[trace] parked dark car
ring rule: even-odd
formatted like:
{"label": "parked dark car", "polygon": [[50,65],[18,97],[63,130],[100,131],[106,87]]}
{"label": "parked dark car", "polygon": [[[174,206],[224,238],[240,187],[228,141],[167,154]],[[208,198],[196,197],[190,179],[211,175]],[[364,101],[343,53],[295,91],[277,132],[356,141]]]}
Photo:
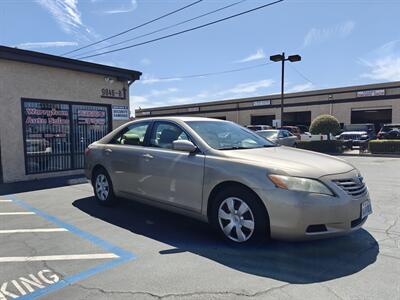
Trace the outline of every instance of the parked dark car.
{"label": "parked dark car", "polygon": [[378,139],[400,139],[400,124],[385,124],[380,130],[377,136]]}
{"label": "parked dark car", "polygon": [[302,134],[306,134],[309,133],[309,127],[305,125],[296,125],[296,128],[297,126],[300,130],[301,135]]}
{"label": "parked dark car", "polygon": [[367,124],[350,124],[344,126],[343,131],[340,135],[336,136],[336,139],[343,141],[345,146],[352,149],[354,147],[366,148],[369,140],[376,139],[375,126],[369,123]]}

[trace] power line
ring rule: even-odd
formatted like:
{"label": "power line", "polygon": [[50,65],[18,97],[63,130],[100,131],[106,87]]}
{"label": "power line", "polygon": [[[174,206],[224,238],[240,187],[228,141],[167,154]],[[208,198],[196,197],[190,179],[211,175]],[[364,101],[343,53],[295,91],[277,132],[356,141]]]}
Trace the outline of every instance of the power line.
{"label": "power line", "polygon": [[164,80],[183,79],[199,78],[225,74],[230,73],[239,72],[243,71],[257,68],[266,66],[272,64],[271,62],[266,62],[268,63],[264,63],[251,66],[233,69],[223,71],[219,71],[206,73],[187,75],[181,76],[173,76],[156,78],[156,80],[160,80],[160,81]]}
{"label": "power line", "polygon": [[315,84],[306,76],[295,67],[291,64],[290,63],[290,67],[301,77],[305,80],[313,85]]}
{"label": "power line", "polygon": [[62,54],[62,56],[70,54],[78,51],[92,46],[122,35],[134,30],[142,27],[157,21],[171,15],[186,9],[199,3],[205,0],[197,0],[197,1],[173,11],[156,18],[136,26],[123,31],[119,33],[115,34],[103,39],[81,47],[71,51]]}
{"label": "power line", "polygon": [[251,12],[256,11],[261,9],[284,1],[285,0],[276,0],[278,1],[271,2],[267,4],[248,10],[220,19],[201,25],[194,27],[181,31],[164,36],[143,42],[136,44],[119,48],[112,50],[102,52],[92,55],[85,56],[81,57],[78,58],[80,59],[84,59],[98,56],[119,51],[147,44],[168,38],[199,29],[212,25],[231,19],[239,16],[247,14]]}
{"label": "power line", "polygon": [[114,44],[113,45],[109,45],[82,53],[74,57],[74,58],[79,56],[88,54],[102,50],[120,45],[141,38],[170,29],[189,22],[196,20],[201,18],[221,11],[232,7],[247,1],[249,0],[241,0],[214,10],[208,12],[197,16],[177,23],[158,29],[151,32],[139,35]]}

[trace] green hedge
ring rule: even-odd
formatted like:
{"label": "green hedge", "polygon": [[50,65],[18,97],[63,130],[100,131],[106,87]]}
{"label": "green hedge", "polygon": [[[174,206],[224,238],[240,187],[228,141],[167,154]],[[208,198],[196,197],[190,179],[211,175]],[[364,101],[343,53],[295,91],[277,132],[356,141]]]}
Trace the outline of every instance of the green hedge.
{"label": "green hedge", "polygon": [[297,143],[297,147],[301,149],[309,150],[318,152],[334,154],[341,153],[343,152],[343,143],[342,141],[334,140],[325,140],[323,141],[301,141]]}
{"label": "green hedge", "polygon": [[339,133],[341,128],[340,129],[340,124],[336,118],[330,115],[320,115],[313,120],[310,127],[310,133],[315,134],[331,134],[335,135]]}
{"label": "green hedge", "polygon": [[369,141],[369,146],[368,144],[369,151],[373,154],[382,154],[386,153],[391,154],[393,153],[400,154],[400,140],[371,140],[373,141]]}

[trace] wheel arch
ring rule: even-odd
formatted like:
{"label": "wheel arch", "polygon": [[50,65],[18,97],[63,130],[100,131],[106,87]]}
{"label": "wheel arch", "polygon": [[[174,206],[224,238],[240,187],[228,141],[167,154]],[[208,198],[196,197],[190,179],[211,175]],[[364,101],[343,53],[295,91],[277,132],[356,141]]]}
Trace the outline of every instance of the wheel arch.
{"label": "wheel arch", "polygon": [[246,185],[236,181],[225,181],[216,185],[211,191],[208,198],[207,207],[207,218],[210,220],[212,204],[215,199],[216,196],[221,190],[226,189],[230,187],[239,187],[245,190],[254,195],[257,200],[264,209],[264,214],[265,214],[268,226],[270,226],[269,222],[270,220],[268,211],[266,206],[256,192],[252,189]]}

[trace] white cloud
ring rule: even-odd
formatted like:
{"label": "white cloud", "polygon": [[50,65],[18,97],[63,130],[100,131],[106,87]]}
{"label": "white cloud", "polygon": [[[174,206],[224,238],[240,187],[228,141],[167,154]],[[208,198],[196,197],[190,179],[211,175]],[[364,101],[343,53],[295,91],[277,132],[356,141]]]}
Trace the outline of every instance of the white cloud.
{"label": "white cloud", "polygon": [[239,94],[243,95],[248,94],[252,94],[256,92],[261,89],[267,88],[273,85],[274,81],[272,80],[267,79],[265,80],[257,81],[253,82],[243,83],[237,85],[232,88],[218,92],[215,96],[235,95]]}
{"label": "white cloud", "polygon": [[49,12],[60,26],[65,33],[72,34],[79,34],[79,37],[83,37],[87,39],[95,35],[82,21],[81,14],[78,8],[78,0],[36,0],[36,2]]}
{"label": "white cloud", "polygon": [[303,43],[303,47],[306,47],[314,43],[319,43],[334,37],[338,37],[342,38],[346,37],[352,33],[355,27],[355,21],[347,21],[342,23],[341,23],[331,27],[323,28],[311,28],[307,33],[304,39]]}
{"label": "white cloud", "polygon": [[174,78],[158,78],[151,75],[145,75],[147,74],[143,75],[140,81],[139,81],[140,83],[145,85],[157,83],[164,82],[168,82],[181,81],[182,79],[178,77]]}
{"label": "white cloud", "polygon": [[400,40],[394,40],[383,45],[378,48],[370,53],[369,58],[364,59],[360,59],[361,64],[368,68],[369,70],[361,75],[361,77],[375,80],[384,81],[400,81]]}
{"label": "white cloud", "polygon": [[396,57],[392,56],[386,56],[388,57],[379,58],[375,60],[371,61],[362,61],[362,63],[370,69],[369,72],[362,74],[361,77],[367,78],[375,80],[386,81],[400,81],[400,56]]}
{"label": "white cloud", "polygon": [[[100,13],[105,14],[113,14],[128,13],[134,11],[137,7],[137,0],[127,0],[125,1],[115,1],[114,0],[113,7],[115,2],[119,3],[123,2],[122,4],[116,7],[111,8],[107,8],[101,11],[100,12]],[[93,3],[103,2],[101,0],[92,0],[92,4]],[[112,1],[108,2],[109,3]]]}
{"label": "white cloud", "polygon": [[257,49],[256,53],[250,55],[245,58],[242,59],[238,61],[235,62],[239,63],[243,63],[258,60],[265,59],[266,57],[266,56],[263,49],[259,48],[261,49]]}
{"label": "white cloud", "polygon": [[60,41],[56,41],[54,42],[29,42],[23,43],[16,45],[17,48],[30,49],[48,48],[57,47],[76,46],[79,44],[76,42]]}
{"label": "white cloud", "polygon": [[293,93],[306,91],[310,90],[315,89],[315,87],[312,83],[308,82],[309,83],[299,84],[295,85],[288,89],[287,92],[289,93]]}
{"label": "white cloud", "polygon": [[133,96],[130,97],[130,104],[132,109],[141,107],[142,108],[184,104],[209,101],[233,98],[236,98],[252,96],[258,96],[267,94],[265,89],[272,86],[274,82],[268,79],[258,81],[238,84],[228,89],[217,91],[203,91],[192,96],[175,96],[169,95],[180,91],[175,88],[171,88],[163,90],[153,90],[148,93],[143,95]]}

